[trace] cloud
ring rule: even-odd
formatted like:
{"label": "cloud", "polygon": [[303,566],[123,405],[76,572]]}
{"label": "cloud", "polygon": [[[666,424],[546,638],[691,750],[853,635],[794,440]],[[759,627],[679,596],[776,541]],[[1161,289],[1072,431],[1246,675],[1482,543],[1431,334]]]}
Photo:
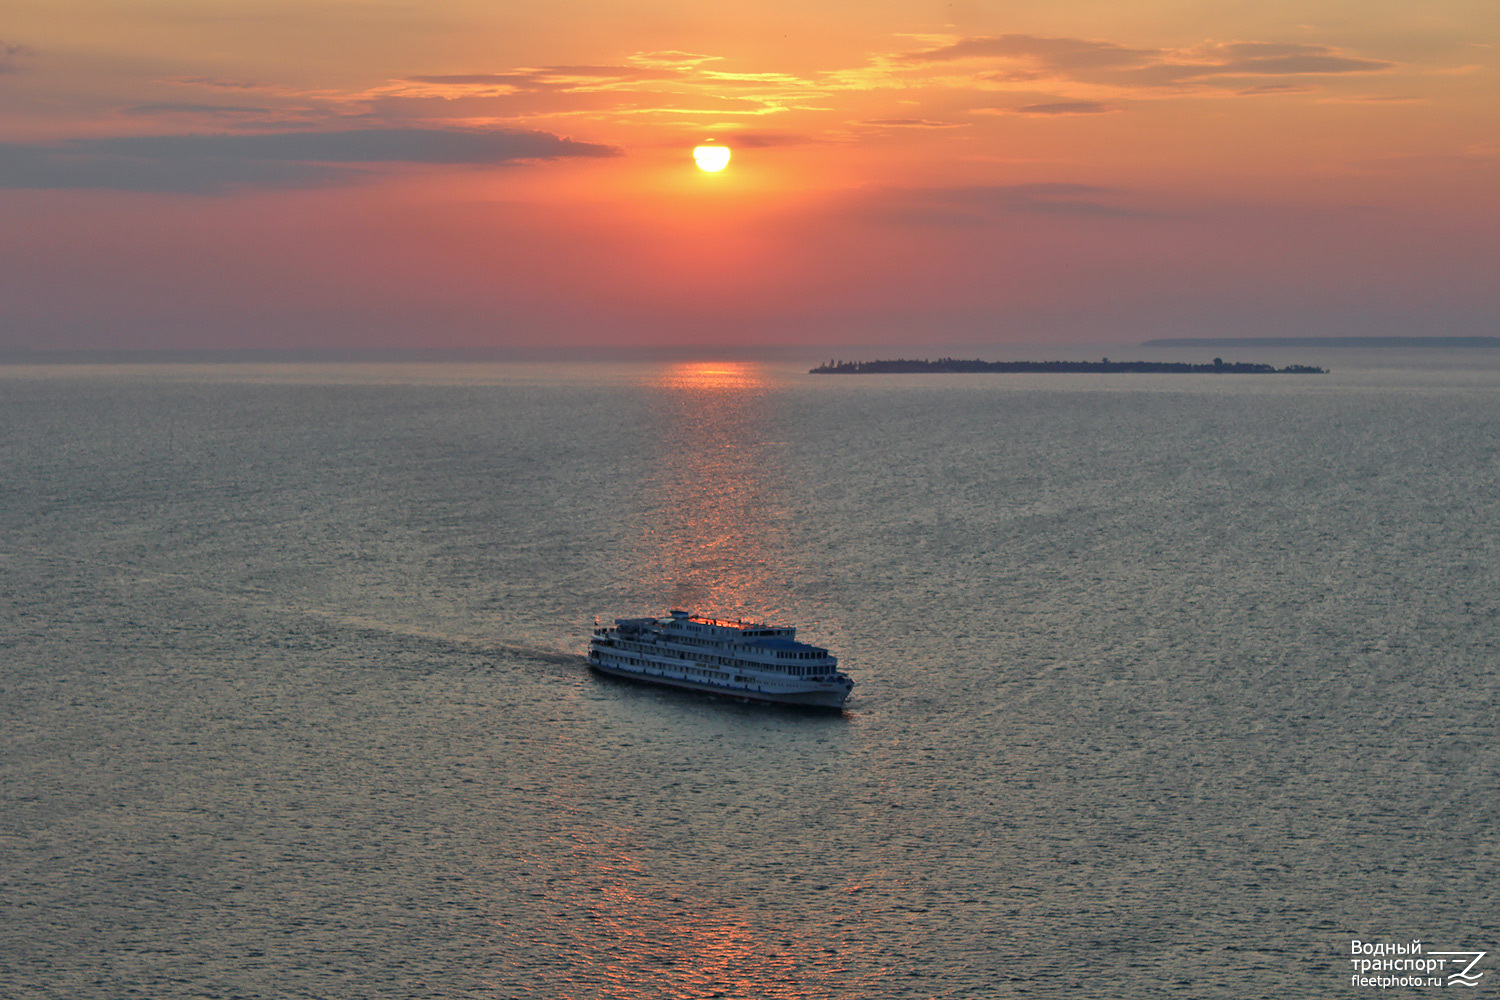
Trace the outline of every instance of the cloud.
{"label": "cloud", "polygon": [[[965,91],[982,96],[981,107],[956,111],[954,100],[901,101],[912,106],[877,110],[866,105],[846,124],[868,128],[915,130],[961,129],[973,125],[975,115],[1004,114],[1046,118],[1116,114],[1121,108],[1112,98],[1225,94],[1231,92],[1271,93],[1271,86],[1312,86],[1319,76],[1370,74],[1394,68],[1393,63],[1351,55],[1329,45],[1263,41],[1211,42],[1184,48],[1130,46],[1106,40],[1071,37],[1009,34],[973,37],[921,36],[915,50],[870,54],[863,66],[796,74],[729,63],[721,56],[676,50],[635,53],[619,63],[502,67],[493,72],[409,75],[343,100],[345,108],[362,105],[366,114],[389,121],[462,120],[556,121],[560,116],[610,118],[669,116],[710,126],[723,118],[838,112],[838,94],[851,91],[935,95]],[[1007,106],[994,99],[1003,93],[1010,98]]]}
{"label": "cloud", "polygon": [[[407,74],[358,92],[302,91],[210,76],[172,78],[175,83],[205,88],[193,108],[186,102],[132,105],[124,114],[176,116],[155,131],[168,132],[188,127],[181,115],[196,115],[242,132],[296,133],[317,120],[443,130],[495,122],[560,130],[561,121],[594,120],[615,129],[631,119],[656,118],[699,129],[728,129],[727,123],[787,122],[784,128],[828,137],[834,128],[869,135],[871,130],[936,132],[972,128],[987,115],[1015,115],[1046,119],[1116,114],[1127,99],[1286,93],[1324,88],[1322,77],[1383,73],[1396,64],[1350,54],[1328,45],[1261,41],[1210,42],[1179,48],[1131,46],[1101,39],[1007,34],[991,36],[905,36],[906,52],[871,53],[856,67],[793,74],[772,66],[746,65],[709,54],[675,50],[639,52],[613,63],[475,67],[487,72]],[[240,111],[231,106],[240,98],[263,108]],[[341,162],[323,157],[308,157],[308,162]]]}
{"label": "cloud", "polygon": [[408,82],[470,88],[514,87],[517,83],[533,79],[531,72],[512,72],[506,73],[457,74],[419,75],[402,78]]}
{"label": "cloud", "polygon": [[[1254,48],[1243,45],[1227,45],[1205,54],[1207,59],[1201,62],[1164,62],[1141,69],[1137,75],[1142,83],[1167,85],[1218,78],[1253,76],[1299,76],[1379,73],[1394,68],[1395,63],[1344,56],[1325,46],[1296,46],[1297,52],[1256,53]],[[1250,49],[1251,54],[1238,55],[1234,52]],[[1275,46],[1276,49],[1294,48],[1289,46]]]}
{"label": "cloud", "polygon": [[792,74],[776,72],[732,72],[706,69],[700,71],[703,82],[709,87],[732,86],[751,88],[766,88],[776,91],[793,93],[811,91],[818,92],[820,88],[808,80]]}
{"label": "cloud", "polygon": [[232,118],[278,114],[276,110],[266,107],[179,102],[175,103],[164,102],[125,106],[118,113],[128,116],[137,117],[150,117],[160,115],[193,115],[209,117],[225,117]]}
{"label": "cloud", "polygon": [[411,76],[348,98],[346,106],[364,105],[370,113],[388,119],[508,118],[512,120],[561,116],[671,115],[678,116],[759,116],[787,110],[785,89],[760,82],[769,94],[745,93],[743,83],[731,92],[690,67],[683,71],[644,67],[560,67],[517,69],[494,73]]}
{"label": "cloud", "polygon": [[950,226],[984,224],[1006,215],[1082,216],[1104,218],[1137,218],[1152,217],[1159,214],[1118,204],[1123,198],[1122,193],[1110,188],[1065,182],[1043,182],[1011,185],[989,185],[943,188],[881,190],[871,193],[858,213],[865,219],[885,223]]}
{"label": "cloud", "polygon": [[408,164],[498,166],[517,162],[621,155],[617,149],[537,131],[468,131],[416,128],[387,128],[322,132],[290,132],[255,134],[181,134],[77,140],[57,145],[0,144],[0,188],[82,188],[204,194],[235,187],[296,187],[333,183],[366,174],[379,165]]}
{"label": "cloud", "polygon": [[1411,95],[1353,95],[1345,97],[1331,97],[1322,99],[1319,103],[1328,104],[1344,103],[1351,104],[1387,104],[1396,105],[1426,103],[1427,98]]}
{"label": "cloud", "polygon": [[612,147],[578,142],[541,131],[470,131],[414,128],[378,128],[325,132],[288,132],[264,134],[170,135],[126,137],[80,141],[71,145],[103,153],[155,159],[230,159],[336,163],[494,164],[522,160],[552,159],[577,156],[592,157],[619,155]]}
{"label": "cloud", "polygon": [[916,118],[888,118],[884,119],[869,119],[857,123],[864,125],[883,127],[916,128],[929,129],[943,129],[967,127],[968,123],[939,121]]}
{"label": "cloud", "polygon": [[997,63],[1002,67],[978,77],[982,80],[1001,83],[1049,79],[1119,86],[1174,87],[1239,77],[1276,76],[1293,77],[1380,73],[1396,68],[1396,63],[1347,55],[1335,47],[1316,44],[1265,42],[1209,43],[1190,49],[1144,49],[1087,39],[1012,34],[950,39],[943,44],[897,55],[896,62],[911,67],[966,61]]}
{"label": "cloud", "polygon": [[1346,56],[1329,46],[1302,44],[1249,42],[1224,44],[1216,48],[1226,59],[1216,72],[1222,75],[1287,75],[1383,72],[1396,66],[1390,62]]}
{"label": "cloud", "polygon": [[323,185],[350,178],[350,170],[315,164],[270,160],[193,160],[177,158],[148,158],[116,154],[86,146],[49,147],[0,143],[0,188],[41,189],[85,189],[164,193],[206,194],[237,187],[287,188]]}
{"label": "cloud", "polygon": [[1074,101],[1066,102],[1041,103],[1006,109],[994,109],[1006,113],[1036,116],[1052,116],[1091,115],[1111,113],[1118,111],[1115,107],[1097,101]]}
{"label": "cloud", "polygon": [[1300,94],[1310,92],[1315,89],[1304,84],[1291,84],[1279,83],[1277,84],[1260,84],[1236,90],[1235,94],[1239,96],[1250,96]]}
{"label": "cloud", "polygon": [[285,89],[274,85],[249,81],[235,80],[211,77],[195,76],[175,76],[165,78],[165,82],[188,86],[199,86],[217,89],[242,90],[280,90]]}
{"label": "cloud", "polygon": [[720,116],[760,116],[807,109],[807,101],[823,93],[807,79],[780,72],[736,72],[708,68],[721,57],[671,51],[635,54],[625,65],[561,65],[511,68],[481,73],[410,75],[350,98],[346,104],[365,103],[370,113],[395,119],[483,117],[519,120],[571,115],[623,116],[668,115],[681,117]]}
{"label": "cloud", "polygon": [[640,52],[629,57],[629,61],[642,66],[681,69],[695,68],[707,62],[721,61],[723,57],[672,50]]}
{"label": "cloud", "polygon": [[418,75],[403,78],[405,82],[465,91],[539,92],[612,89],[620,84],[676,78],[682,74],[677,69],[646,66],[565,65],[534,68],[522,68],[496,73]]}
{"label": "cloud", "polygon": [[1000,36],[964,38],[935,48],[903,54],[898,59],[908,63],[937,62],[976,58],[1000,58],[1033,60],[1055,69],[1077,70],[1140,65],[1156,57],[1156,50],[1133,49],[1113,43],[1080,39],[1009,34]]}
{"label": "cloud", "polygon": [[779,133],[757,132],[743,133],[727,132],[724,137],[725,143],[740,148],[769,148],[802,145],[820,141],[814,136],[792,133]]}
{"label": "cloud", "polygon": [[639,92],[630,97],[617,100],[601,112],[614,115],[728,116],[761,116],[779,113],[786,110],[785,106],[768,99],[748,97],[728,97],[705,93]]}
{"label": "cloud", "polygon": [[9,43],[0,39],[0,74],[18,72],[16,62],[22,58],[35,55],[35,50],[25,45],[17,43]]}
{"label": "cloud", "polygon": [[1492,172],[1496,163],[1500,158],[1500,143],[1489,142],[1472,144],[1461,149],[1451,151],[1406,155],[1395,155],[1352,162],[1350,166],[1360,170],[1387,171],[1408,171],[1414,169],[1480,168]]}
{"label": "cloud", "polygon": [[1119,198],[1119,192],[1109,188],[1092,185],[1062,182],[1041,182],[1024,184],[960,187],[938,193],[938,200],[948,205],[989,213],[997,212],[1109,216],[1113,217],[1138,216],[1148,213],[1109,203],[1106,199]]}

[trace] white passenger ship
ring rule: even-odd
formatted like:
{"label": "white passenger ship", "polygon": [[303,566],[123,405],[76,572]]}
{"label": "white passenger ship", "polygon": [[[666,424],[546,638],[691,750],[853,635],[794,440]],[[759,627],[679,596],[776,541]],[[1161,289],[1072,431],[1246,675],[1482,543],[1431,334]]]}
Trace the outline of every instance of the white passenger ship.
{"label": "white passenger ship", "polygon": [[595,627],[588,655],[590,667],[600,672],[673,687],[760,701],[840,710],[853,687],[852,679],[837,670],[837,659],[826,649],[795,641],[795,628],[698,616],[674,609],[667,618],[617,619],[613,627]]}

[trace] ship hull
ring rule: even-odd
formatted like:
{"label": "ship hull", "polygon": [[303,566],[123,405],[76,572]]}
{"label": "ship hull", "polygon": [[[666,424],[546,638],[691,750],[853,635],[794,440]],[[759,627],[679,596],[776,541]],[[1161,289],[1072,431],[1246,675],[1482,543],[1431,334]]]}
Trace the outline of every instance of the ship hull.
{"label": "ship hull", "polygon": [[641,683],[748,701],[840,712],[851,690],[843,686],[801,691],[769,691],[757,685],[744,686],[709,684],[663,674],[638,672],[590,659],[589,667],[597,673]]}

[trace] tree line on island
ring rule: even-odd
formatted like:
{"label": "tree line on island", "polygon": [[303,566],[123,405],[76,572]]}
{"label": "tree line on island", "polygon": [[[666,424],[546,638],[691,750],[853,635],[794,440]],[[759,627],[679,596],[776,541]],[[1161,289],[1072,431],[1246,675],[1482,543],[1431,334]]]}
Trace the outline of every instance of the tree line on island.
{"label": "tree line on island", "polygon": [[832,360],[809,370],[811,374],[841,374],[1037,372],[1060,373],[1210,373],[1233,374],[1327,374],[1326,370],[1317,366],[1294,365],[1278,368],[1269,364],[1225,361],[1217,357],[1210,363],[1197,364],[1181,362],[1129,361],[1112,361],[1106,357],[1099,361],[1002,361],[992,362],[946,358],[931,360],[900,359],[867,361]]}

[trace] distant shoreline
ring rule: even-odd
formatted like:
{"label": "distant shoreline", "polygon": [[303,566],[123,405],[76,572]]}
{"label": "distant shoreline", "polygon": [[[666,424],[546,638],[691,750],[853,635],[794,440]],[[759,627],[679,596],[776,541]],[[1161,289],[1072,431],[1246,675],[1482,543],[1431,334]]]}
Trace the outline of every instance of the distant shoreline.
{"label": "distant shoreline", "polygon": [[1139,345],[1143,347],[1208,347],[1213,348],[1266,347],[1359,348],[1500,348],[1500,337],[1474,336],[1345,336],[1341,337],[1248,337],[1226,338],[1164,338],[1148,340]]}
{"label": "distant shoreline", "polygon": [[834,360],[809,370],[809,374],[897,374],[920,373],[1164,373],[1255,374],[1327,374],[1326,370],[1317,366],[1295,365],[1278,368],[1268,364],[1223,361],[1217,358],[1211,363],[1199,364],[1180,362],[1120,361],[1032,361],[992,362],[942,358],[935,360],[892,359],[860,362]]}

